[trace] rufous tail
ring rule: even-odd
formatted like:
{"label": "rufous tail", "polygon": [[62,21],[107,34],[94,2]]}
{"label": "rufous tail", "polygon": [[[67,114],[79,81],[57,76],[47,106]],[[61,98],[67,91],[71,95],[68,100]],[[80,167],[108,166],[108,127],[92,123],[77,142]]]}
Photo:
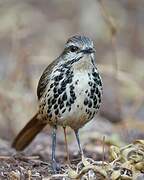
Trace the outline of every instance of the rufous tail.
{"label": "rufous tail", "polygon": [[38,118],[38,114],[36,114],[26,125],[20,132],[16,137],[13,142],[12,145],[12,147],[16,149],[17,151],[21,151],[22,150],[27,146],[30,144],[30,143],[35,137],[46,125],[46,123],[41,122]]}

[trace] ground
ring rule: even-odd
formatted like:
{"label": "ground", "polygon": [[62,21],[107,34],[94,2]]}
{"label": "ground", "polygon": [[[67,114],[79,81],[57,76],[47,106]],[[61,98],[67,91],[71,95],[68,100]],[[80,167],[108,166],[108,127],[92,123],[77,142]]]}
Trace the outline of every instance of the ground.
{"label": "ground", "polygon": [[4,154],[0,156],[0,179],[8,179],[13,180],[22,179],[32,179],[36,180],[43,179],[47,180],[52,179],[100,179],[99,180],[112,178],[111,179],[115,180],[121,177],[126,178],[138,180],[138,177],[142,179],[144,178],[144,141],[142,140],[136,141],[132,144],[126,145],[121,149],[117,146],[111,146],[111,142],[108,140],[100,140],[92,138],[89,139],[89,143],[84,145],[84,150],[85,158],[82,160],[80,156],[75,150],[73,142],[70,147],[70,156],[71,164],[69,168],[67,161],[65,149],[64,142],[58,141],[57,159],[60,165],[61,169],[57,174],[53,174],[50,162],[50,155],[51,149],[49,141],[50,137],[47,133],[44,132],[39,135],[33,143],[23,152],[19,153],[10,147],[10,143],[6,141],[1,141],[0,146],[0,154]]}

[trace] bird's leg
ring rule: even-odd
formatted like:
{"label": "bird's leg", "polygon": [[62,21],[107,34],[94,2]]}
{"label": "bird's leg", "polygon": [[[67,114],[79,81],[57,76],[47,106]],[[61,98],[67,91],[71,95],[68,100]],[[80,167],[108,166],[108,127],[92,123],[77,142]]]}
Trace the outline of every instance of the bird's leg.
{"label": "bird's leg", "polygon": [[84,166],[88,166],[90,164],[84,156],[83,150],[80,143],[79,135],[79,131],[77,130],[73,131],[75,132],[76,137],[79,148],[80,153],[81,155],[81,159]]}
{"label": "bird's leg", "polygon": [[83,159],[84,155],[80,142],[79,135],[79,131],[77,130],[73,131],[75,132],[75,134],[79,148],[80,153]]}
{"label": "bird's leg", "polygon": [[70,161],[68,147],[67,138],[66,131],[66,127],[63,127],[65,139],[66,150],[67,154],[67,160],[69,167],[70,165]]}
{"label": "bird's leg", "polygon": [[53,127],[52,134],[52,166],[54,173],[55,173],[60,169],[56,161],[55,155],[56,143],[56,133],[57,127]]}

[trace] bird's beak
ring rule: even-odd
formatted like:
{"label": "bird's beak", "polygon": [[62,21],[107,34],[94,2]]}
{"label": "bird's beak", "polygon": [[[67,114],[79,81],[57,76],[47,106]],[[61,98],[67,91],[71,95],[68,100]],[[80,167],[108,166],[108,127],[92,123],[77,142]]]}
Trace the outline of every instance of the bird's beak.
{"label": "bird's beak", "polygon": [[84,54],[88,54],[95,53],[95,50],[92,48],[88,48],[80,51],[84,53]]}

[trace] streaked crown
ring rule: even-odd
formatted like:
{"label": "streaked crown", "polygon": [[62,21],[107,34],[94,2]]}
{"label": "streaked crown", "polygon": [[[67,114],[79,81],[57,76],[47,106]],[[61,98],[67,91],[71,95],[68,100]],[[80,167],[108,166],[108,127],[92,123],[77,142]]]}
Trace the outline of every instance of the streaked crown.
{"label": "streaked crown", "polygon": [[70,60],[80,58],[87,54],[90,54],[95,52],[95,47],[94,49],[93,41],[89,38],[85,36],[79,35],[75,35],[77,36],[74,36],[68,39],[68,40],[65,45],[65,48],[63,54],[65,59]]}
{"label": "streaked crown", "polygon": [[71,46],[76,46],[80,48],[80,49],[93,48],[93,41],[89,38],[85,36],[81,36],[75,35],[77,36],[74,36],[68,39],[67,44],[66,42],[66,47]]}

